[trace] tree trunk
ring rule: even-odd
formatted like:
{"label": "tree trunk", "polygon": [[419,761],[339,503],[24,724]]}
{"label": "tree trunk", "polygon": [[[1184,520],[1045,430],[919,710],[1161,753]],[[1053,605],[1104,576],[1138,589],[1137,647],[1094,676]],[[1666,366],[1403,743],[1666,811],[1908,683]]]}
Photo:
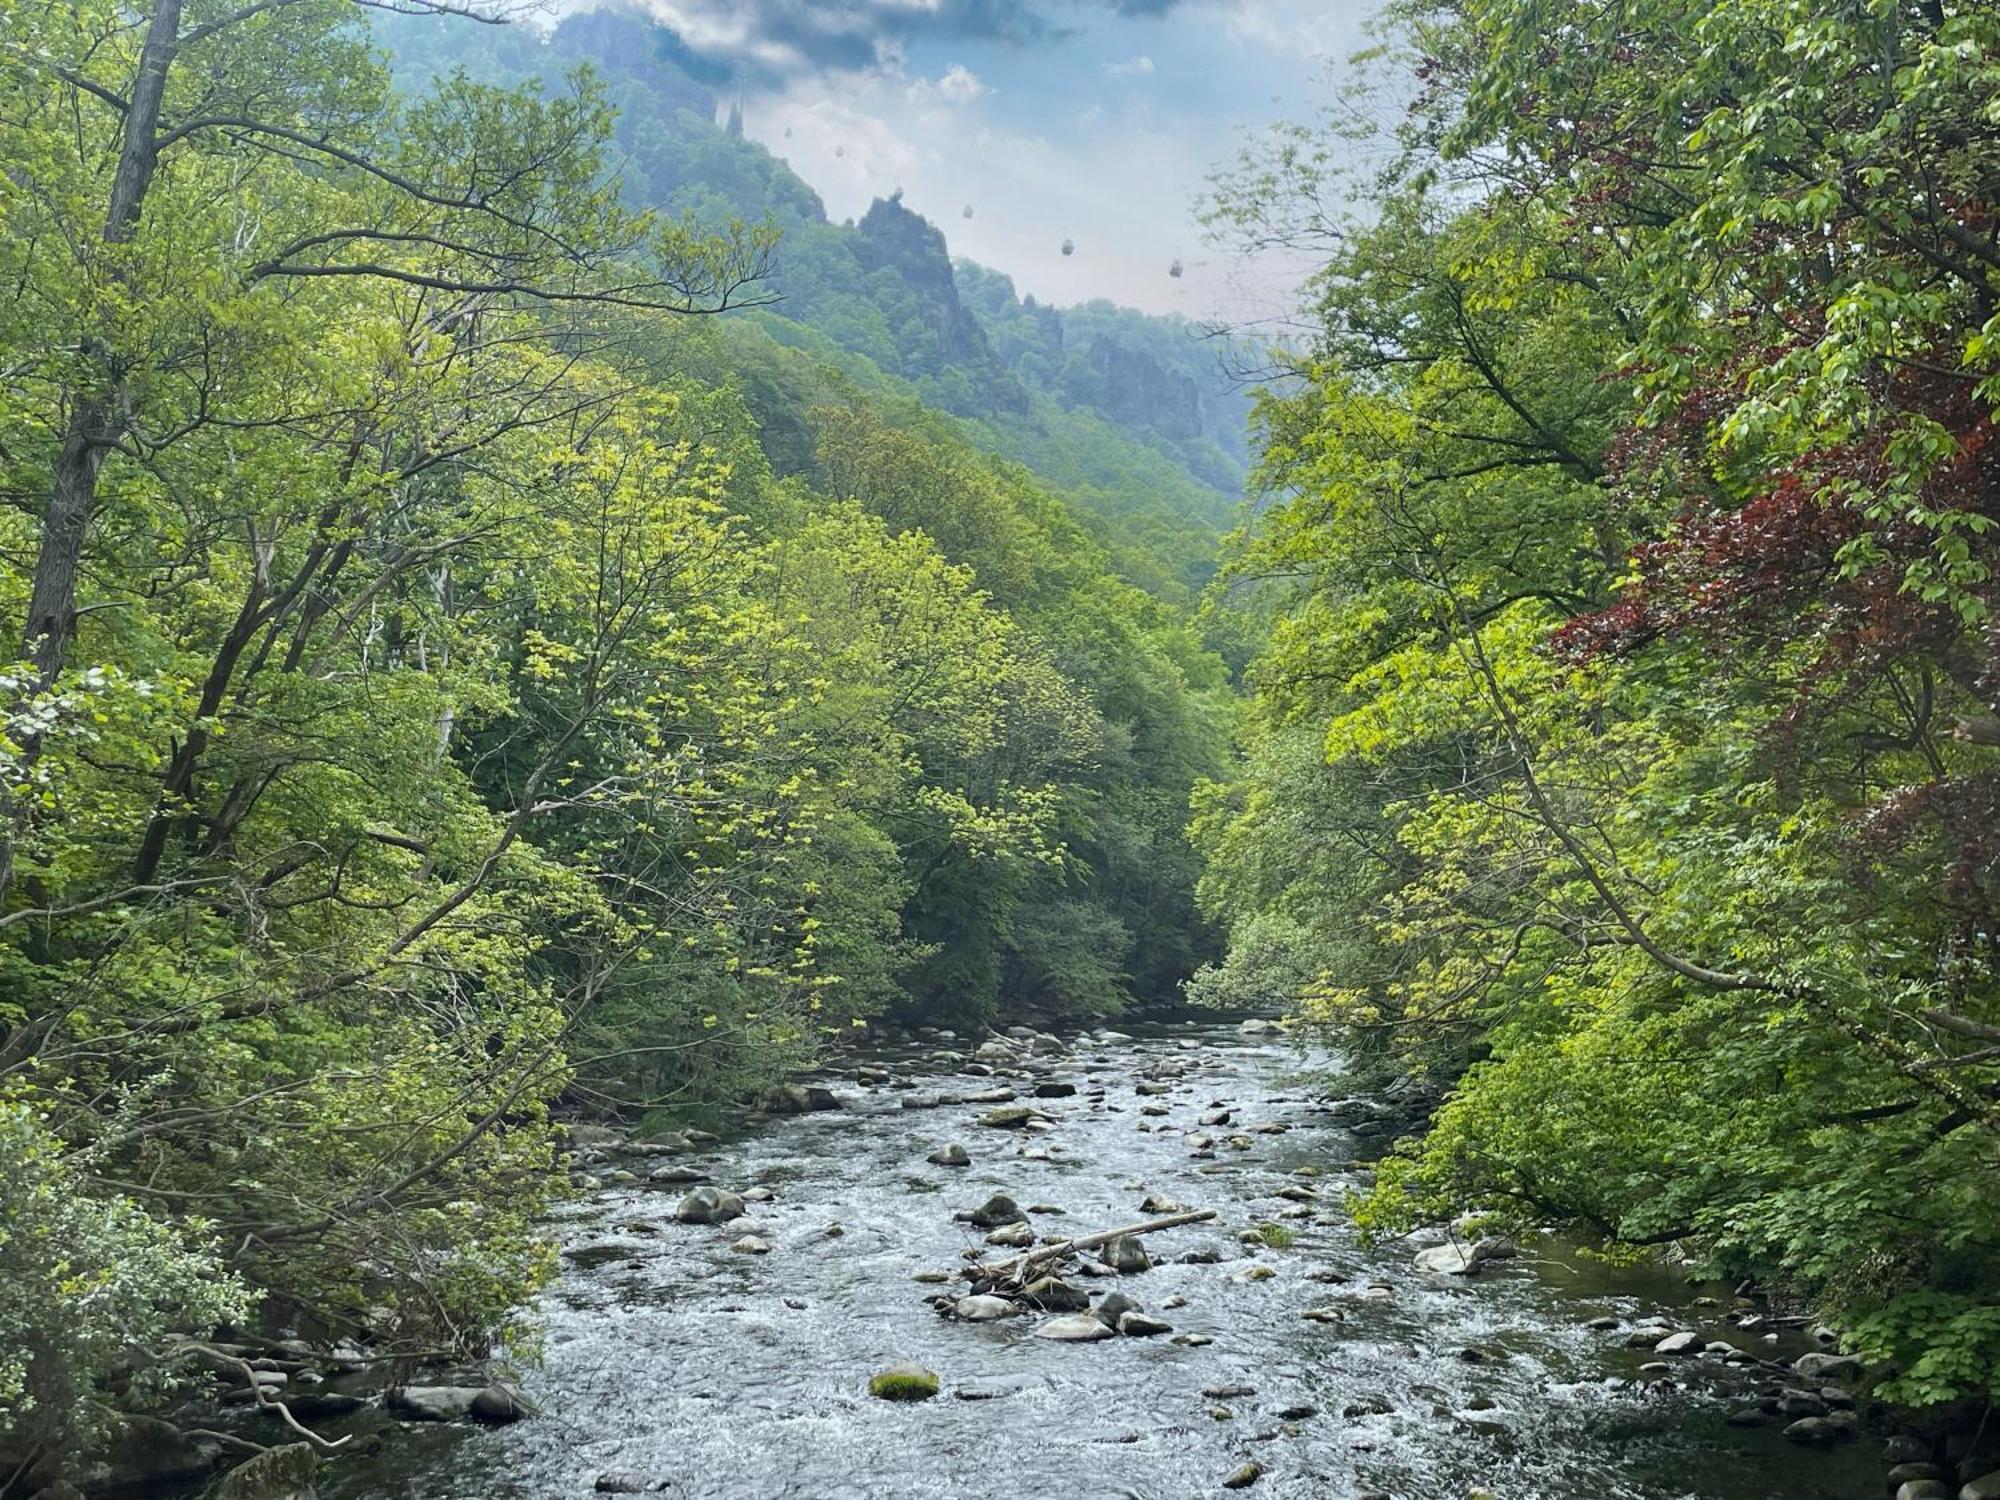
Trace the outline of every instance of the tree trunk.
{"label": "tree trunk", "polygon": [[[23,632],[23,655],[35,664],[35,681],[20,696],[46,691],[60,678],[77,629],[76,581],[95,504],[98,476],[105,456],[125,432],[123,372],[115,352],[99,343],[94,352],[108,376],[102,391],[79,395],[71,410],[52,478],[49,503],[43,521]],[[159,124],[166,86],[178,49],[183,0],[154,0],[138,69],[125,110],[119,161],[112,184],[102,236],[108,245],[126,244],[133,237],[157,167]],[[0,901],[4,901],[13,881],[15,845],[23,814],[10,795],[0,799]],[[30,735],[20,745],[23,768],[31,767],[40,753],[40,736]]]}
{"label": "tree trunk", "polygon": [[[100,346],[96,352],[109,377],[104,392],[80,397],[72,408],[54,473],[49,506],[43,524],[24,633],[24,654],[36,664],[38,690],[50,688],[62,672],[76,628],[76,579],[95,500],[98,474],[106,452],[125,432],[120,364],[114,352]],[[102,234],[107,245],[123,244],[133,237],[157,167],[158,130],[165,89],[178,47],[182,0],[155,0],[124,120],[122,144]]]}

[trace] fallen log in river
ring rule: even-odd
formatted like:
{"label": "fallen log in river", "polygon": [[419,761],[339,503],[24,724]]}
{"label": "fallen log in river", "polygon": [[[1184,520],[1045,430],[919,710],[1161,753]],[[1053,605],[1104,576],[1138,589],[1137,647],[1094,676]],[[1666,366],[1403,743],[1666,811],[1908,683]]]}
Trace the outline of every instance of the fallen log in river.
{"label": "fallen log in river", "polygon": [[1099,1247],[1125,1236],[1136,1236],[1214,1219],[1217,1211],[1211,1209],[1187,1212],[1070,1239],[1039,1247],[999,1262],[973,1264],[960,1273],[973,1281],[997,1284],[1009,1280],[1021,1285],[1031,1278],[1029,1272],[1037,1267],[1070,1255]]}

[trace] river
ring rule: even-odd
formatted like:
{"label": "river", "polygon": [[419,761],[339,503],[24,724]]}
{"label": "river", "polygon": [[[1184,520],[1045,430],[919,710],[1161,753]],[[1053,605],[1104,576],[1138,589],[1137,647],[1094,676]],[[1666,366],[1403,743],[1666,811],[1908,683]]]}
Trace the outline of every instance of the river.
{"label": "river", "polygon": [[[771,1119],[689,1161],[731,1189],[769,1188],[748,1221],[703,1227],[675,1223],[680,1187],[606,1189],[575,1205],[559,1225],[565,1268],[544,1306],[546,1358],[524,1381],[542,1416],[499,1429],[401,1425],[369,1457],[331,1465],[320,1492],[342,1500],[553,1500],[588,1495],[608,1471],[639,1475],[664,1493],[712,1500],[1149,1500],[1220,1494],[1222,1481],[1253,1460],[1264,1469],[1251,1495],[1461,1500],[1477,1486],[1504,1500],[1847,1500],[1882,1493],[1883,1459],[1869,1441],[1808,1449],[1784,1440],[1777,1421],[1748,1429],[1724,1419],[1774,1385],[1712,1355],[1641,1372],[1653,1356],[1624,1346],[1628,1326],[1655,1313],[1761,1357],[1782,1359],[1807,1346],[1769,1343],[1730,1327],[1728,1289],[1692,1287],[1666,1271],[1613,1271],[1571,1253],[1536,1249],[1467,1281],[1417,1272],[1409,1243],[1364,1246],[1340,1210],[1369,1148],[1313,1086],[1331,1065],[1281,1039],[1214,1023],[1133,1027],[1131,1040],[1086,1038],[1067,1054],[1039,1053],[1021,1070],[1023,1099],[1052,1116],[1040,1132],[981,1128],[986,1105],[903,1108],[909,1093],[956,1095],[1017,1082],[952,1075],[943,1041],[883,1051],[893,1083],[832,1079],[847,1107]],[[1156,1266],[1115,1281],[1181,1335],[1062,1345],[1033,1337],[1034,1317],[977,1326],[944,1320],[927,1304],[926,1270],[955,1270],[982,1240],[952,1216],[996,1191],[1066,1212],[1032,1215],[1040,1232],[1100,1230],[1146,1218],[1138,1206],[1151,1193],[1220,1219],[1148,1237]],[[942,1377],[944,1395],[921,1405],[870,1398],[870,1375],[895,1362],[917,1361]],[[1277,1221],[1297,1238],[1288,1248],[1251,1247],[1238,1240],[1245,1227]],[[1198,1117],[1227,1107],[1211,1161],[1193,1156]],[[1026,1075],[1074,1080],[1076,1097],[1027,1101]],[[963,1143],[968,1169],[927,1165],[937,1146]],[[747,1231],[773,1248],[764,1256],[731,1251]],[[1278,1189],[1309,1184],[1316,1205],[1278,1197]],[[1203,1246],[1219,1263],[1183,1264],[1176,1257]]]}

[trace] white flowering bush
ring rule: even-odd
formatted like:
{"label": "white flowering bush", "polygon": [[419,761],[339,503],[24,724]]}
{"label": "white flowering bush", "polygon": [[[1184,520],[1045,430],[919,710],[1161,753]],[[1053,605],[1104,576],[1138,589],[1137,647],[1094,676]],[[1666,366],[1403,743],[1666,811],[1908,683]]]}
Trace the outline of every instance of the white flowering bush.
{"label": "white flowering bush", "polygon": [[110,1408],[99,1396],[100,1382],[115,1369],[130,1362],[133,1393],[142,1399],[165,1393],[180,1372],[175,1365],[132,1354],[166,1345],[180,1332],[208,1333],[218,1324],[246,1317],[252,1300],[247,1290],[182,1228],[162,1224],[126,1198],[91,1196],[64,1146],[23,1101],[0,1099],[0,1442],[15,1450],[87,1436],[107,1418]]}

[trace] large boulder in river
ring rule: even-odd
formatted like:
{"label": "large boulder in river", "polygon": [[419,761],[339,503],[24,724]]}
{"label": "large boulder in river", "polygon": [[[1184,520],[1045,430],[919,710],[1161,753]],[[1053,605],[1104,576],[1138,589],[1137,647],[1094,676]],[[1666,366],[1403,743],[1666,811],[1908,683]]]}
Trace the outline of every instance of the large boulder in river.
{"label": "large boulder in river", "polygon": [[538,1408],[509,1383],[497,1382],[479,1391],[470,1408],[470,1415],[477,1420],[495,1425],[506,1425],[536,1414]]}
{"label": "large boulder in river", "polygon": [[772,1113],[805,1113],[838,1110],[843,1107],[842,1102],[829,1088],[818,1085],[785,1084],[773,1089],[764,1102],[764,1107]]}
{"label": "large boulder in river", "polygon": [[1436,1274],[1474,1276],[1487,1264],[1493,1261],[1512,1258],[1517,1252],[1510,1241],[1483,1239],[1471,1244],[1456,1241],[1419,1251],[1415,1258],[1415,1264],[1418,1269]]}
{"label": "large boulder in river", "polygon": [[1089,1310],[1090,1304],[1089,1294],[1072,1284],[1051,1276],[1046,1276],[1028,1284],[1023,1291],[1024,1297],[1047,1312],[1077,1312]]}
{"label": "large boulder in river", "polygon": [[1122,1235],[1105,1245],[1102,1259],[1119,1274],[1134,1274],[1150,1270],[1152,1263],[1143,1245],[1137,1237],[1132,1235]]}
{"label": "large boulder in river", "polygon": [[189,1434],[158,1418],[136,1415],[125,1417],[122,1432],[105,1456],[108,1471],[104,1488],[141,1491],[195,1484],[223,1463],[224,1451],[216,1439],[202,1435]]}
{"label": "large boulder in river", "polygon": [[971,1160],[964,1145],[952,1143],[931,1152],[926,1159],[930,1164],[956,1168],[965,1168],[971,1166]]}
{"label": "large boulder in river", "polygon": [[1026,1220],[1027,1216],[1011,1196],[1004,1193],[995,1193],[977,1208],[960,1213],[955,1217],[976,1227],[989,1229]]}
{"label": "large boulder in river", "polygon": [[745,1212],[745,1202],[739,1195],[704,1185],[686,1195],[676,1209],[675,1216],[679,1222],[691,1224],[705,1224],[725,1222],[743,1216]]}
{"label": "large boulder in river", "polygon": [[1112,1292],[1093,1310],[1093,1316],[1109,1327],[1116,1328],[1122,1316],[1128,1312],[1142,1311],[1141,1305],[1134,1299],[1120,1292]]}
{"label": "large boulder in river", "polygon": [[232,1470],[209,1492],[210,1500],[317,1500],[313,1483],[320,1461],[318,1455],[309,1444],[301,1442],[266,1449]]}
{"label": "large boulder in river", "polygon": [[389,1411],[406,1420],[441,1422],[453,1421],[468,1416],[485,1388],[441,1386],[411,1386],[388,1390],[384,1396],[384,1405]]}
{"label": "large boulder in river", "polygon": [[1793,1371],[1802,1378],[1817,1383],[1824,1383],[1858,1379],[1864,1374],[1864,1363],[1856,1356],[1814,1352],[1802,1355],[1794,1362]]}

